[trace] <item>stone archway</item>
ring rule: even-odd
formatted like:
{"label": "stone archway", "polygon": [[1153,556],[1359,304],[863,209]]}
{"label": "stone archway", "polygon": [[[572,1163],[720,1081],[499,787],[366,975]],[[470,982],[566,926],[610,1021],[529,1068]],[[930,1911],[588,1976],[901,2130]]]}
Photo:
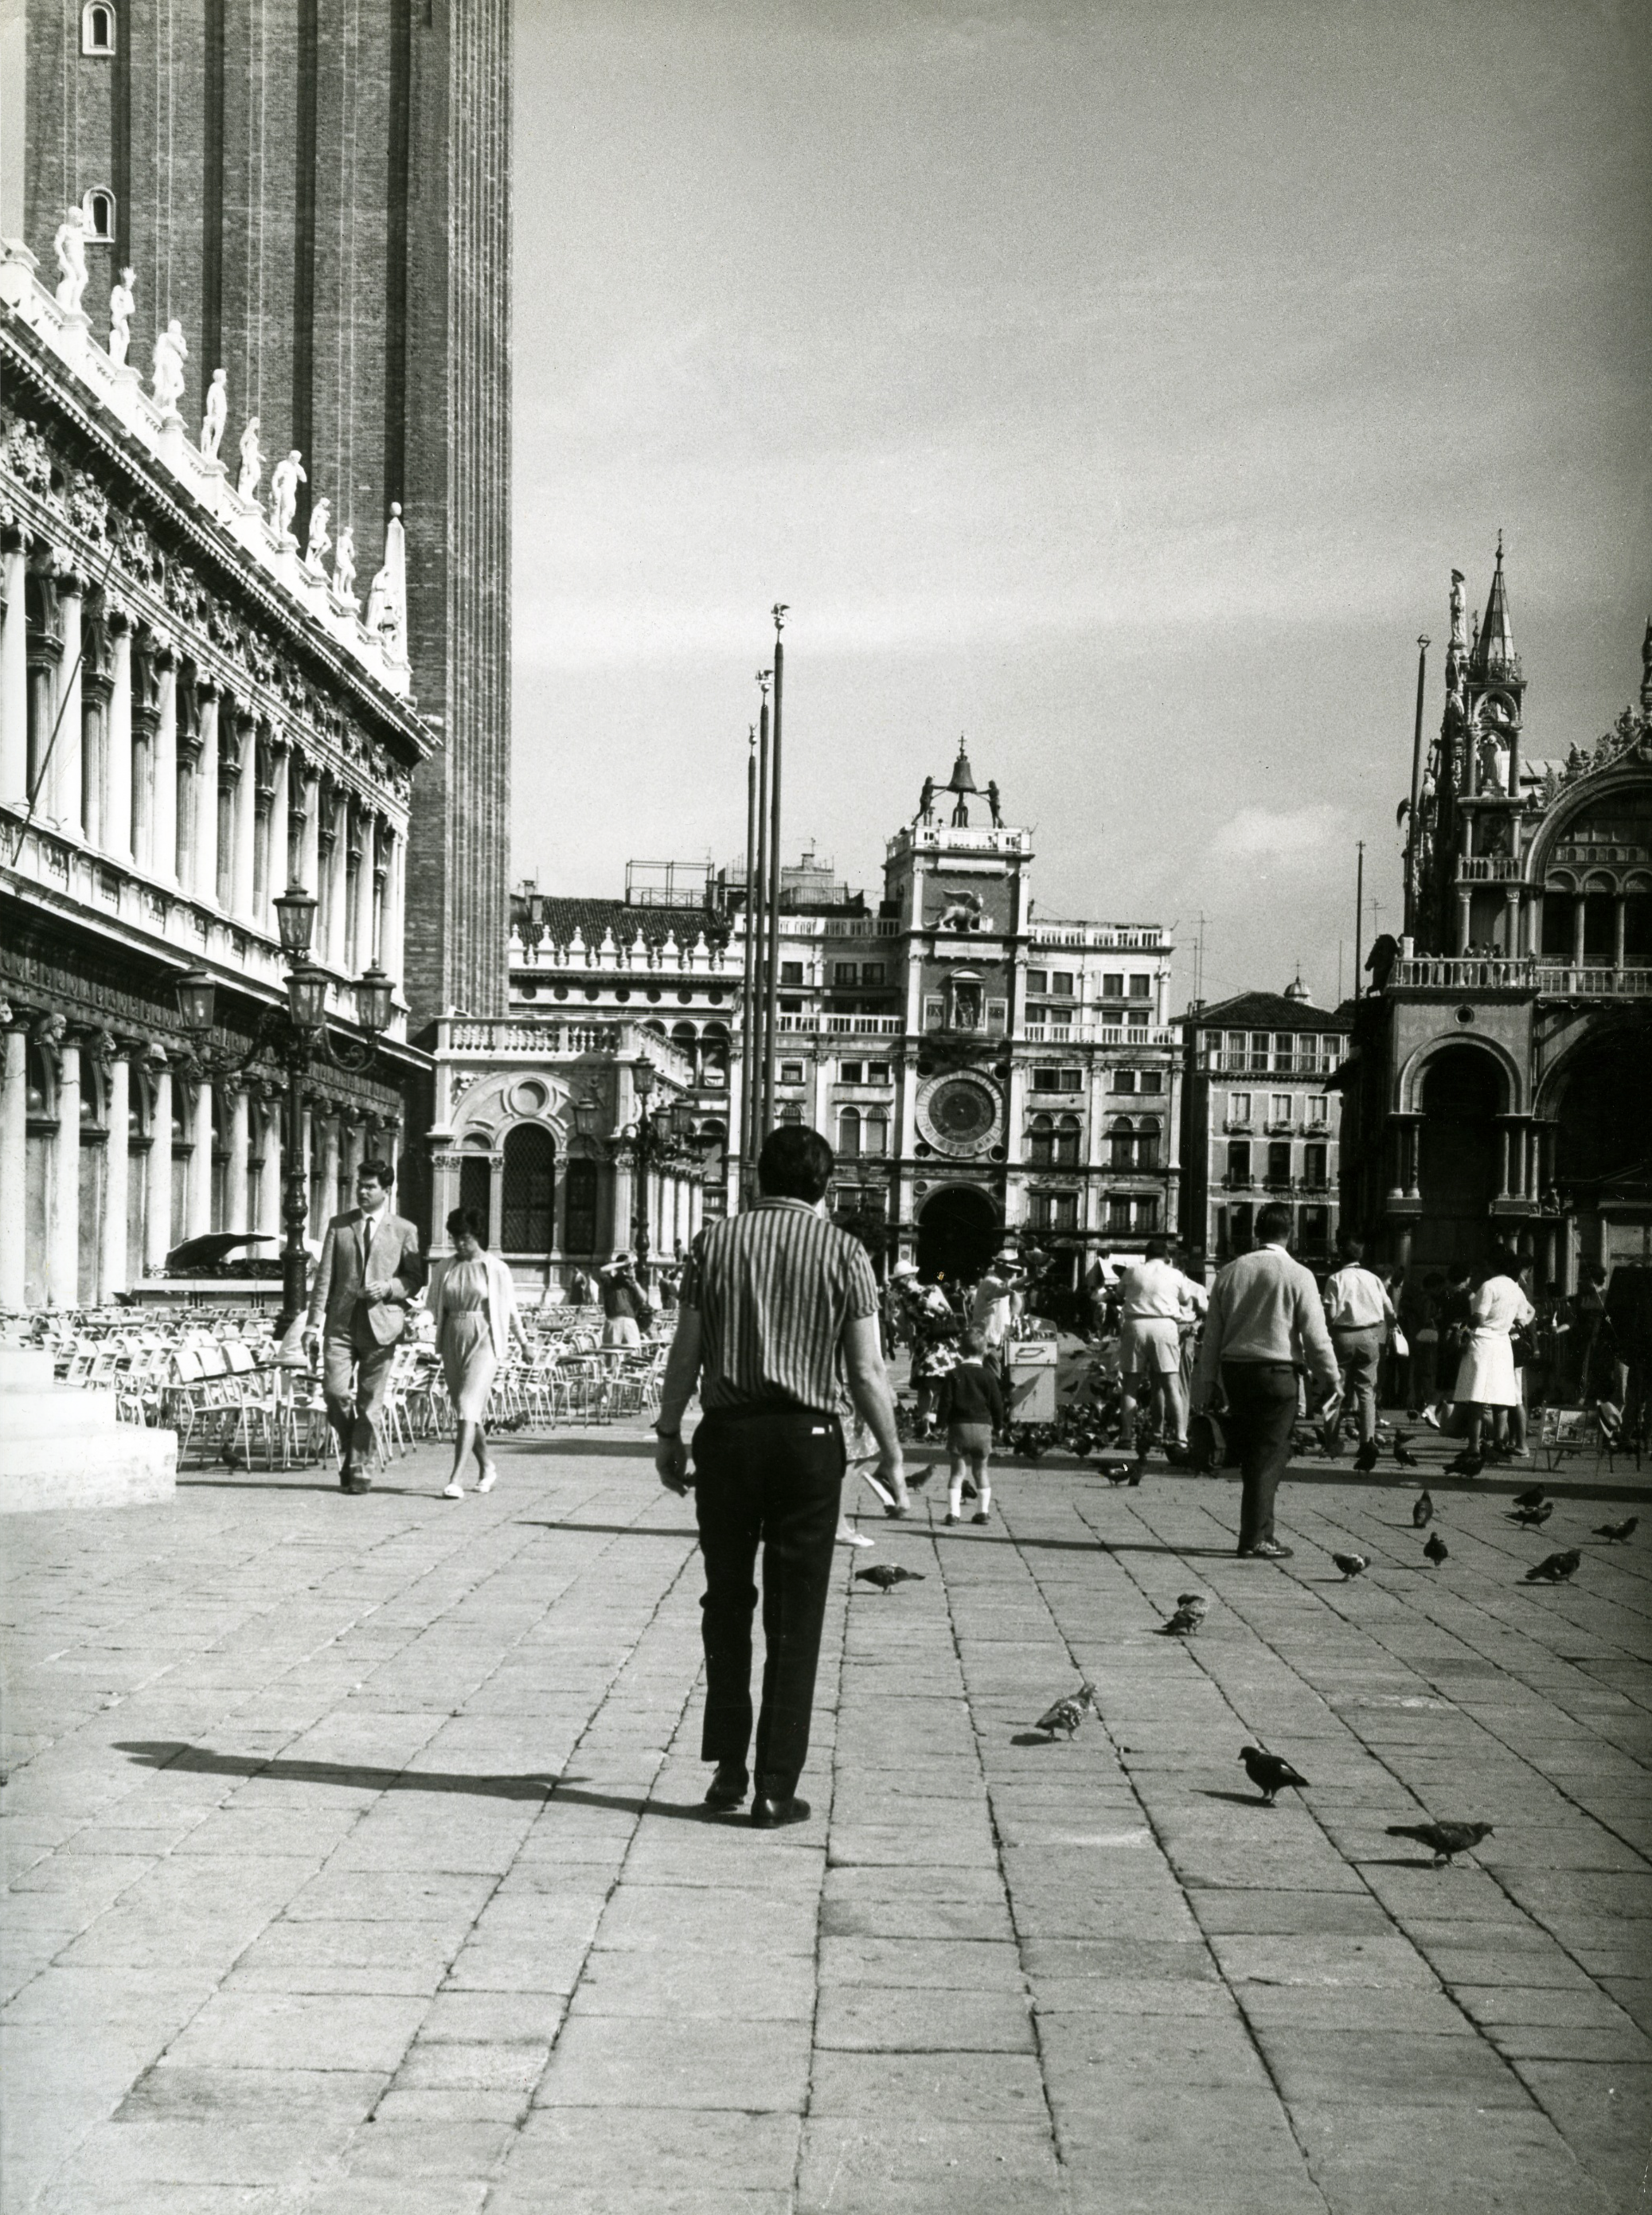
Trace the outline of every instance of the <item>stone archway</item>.
{"label": "stone archway", "polygon": [[1652,1254],[1652,1031],[1624,1026],[1601,1032],[1581,1043],[1557,1072],[1555,1178],[1575,1222],[1580,1257],[1611,1267],[1618,1261],[1642,1263]]}
{"label": "stone archway", "polygon": [[996,1250],[1001,1231],[998,1212],[988,1194],[972,1186],[947,1186],[928,1194],[918,1211],[918,1261],[920,1275],[928,1281],[943,1281],[949,1285],[977,1278]]}
{"label": "stone archway", "polygon": [[1413,1265],[1428,1269],[1444,1268],[1453,1263],[1473,1265],[1483,1260],[1489,1240],[1490,1206],[1498,1190],[1499,1116],[1504,1104],[1503,1075],[1495,1059],[1475,1045],[1454,1044],[1434,1054],[1421,1073],[1420,1089],[1422,1119],[1419,1132],[1419,1185],[1422,1206],[1412,1250]]}

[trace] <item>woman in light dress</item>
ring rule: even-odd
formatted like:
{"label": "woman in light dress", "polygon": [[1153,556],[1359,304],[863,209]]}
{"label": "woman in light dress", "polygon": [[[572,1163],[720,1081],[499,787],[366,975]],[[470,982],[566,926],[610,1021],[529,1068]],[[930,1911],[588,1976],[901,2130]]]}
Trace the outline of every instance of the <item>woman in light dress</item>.
{"label": "woman in light dress", "polygon": [[438,1275],[429,1298],[437,1347],[458,1422],[452,1474],[442,1496],[458,1500],[464,1495],[460,1474],[473,1449],[478,1467],[477,1491],[486,1493],[493,1487],[497,1474],[482,1425],[496,1370],[507,1357],[513,1336],[525,1349],[528,1342],[517,1306],[511,1272],[501,1258],[484,1249],[481,1216],[473,1209],[455,1209],[445,1220],[455,1253]]}
{"label": "woman in light dress", "polygon": [[1511,1331],[1534,1322],[1536,1310],[1520,1280],[1521,1265],[1513,1255],[1499,1255],[1471,1301],[1469,1335],[1460,1359],[1452,1398],[1466,1410],[1469,1424],[1467,1452],[1471,1458],[1481,1457],[1486,1419],[1491,1419],[1494,1441],[1499,1446],[1508,1444],[1511,1425],[1520,1445],[1523,1404],[1520,1378],[1511,1344]]}

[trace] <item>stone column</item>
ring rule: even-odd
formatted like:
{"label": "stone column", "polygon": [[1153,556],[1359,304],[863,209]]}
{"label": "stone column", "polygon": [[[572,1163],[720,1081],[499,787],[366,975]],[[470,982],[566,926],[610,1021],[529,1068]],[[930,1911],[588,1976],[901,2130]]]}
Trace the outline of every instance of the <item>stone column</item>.
{"label": "stone column", "polygon": [[1468,886],[1459,886],[1457,894],[1458,913],[1455,953],[1460,957],[1465,953],[1471,940],[1471,892]]}
{"label": "stone column", "polygon": [[212,1084],[204,1078],[196,1083],[189,1123],[191,1147],[186,1190],[184,1237],[191,1238],[209,1234],[212,1230],[212,1193],[213,1098]]}
{"label": "stone column", "polygon": [[1521,897],[1518,887],[1510,885],[1506,891],[1505,948],[1509,959],[1518,958],[1522,952],[1520,924]]}
{"label": "stone column", "polygon": [[[320,776],[305,764],[302,777],[302,814],[297,878],[318,900],[322,898],[321,873],[321,838],[320,813],[322,801]],[[292,807],[292,794],[289,792],[289,808]]]}
{"label": "stone column", "polygon": [[381,817],[370,818],[370,846],[371,877],[369,891],[371,911],[367,949],[368,960],[384,964],[385,905],[390,854],[389,828]]}
{"label": "stone column", "polygon": [[210,679],[197,683],[198,742],[193,761],[189,890],[196,899],[212,905],[218,903],[218,752],[219,688]]}
{"label": "stone column", "polygon": [[387,872],[384,904],[381,924],[381,962],[395,984],[397,996],[405,1001],[404,958],[405,843],[402,836],[387,828],[384,835],[387,846]]}
{"label": "stone column", "polygon": [[1574,968],[1582,969],[1585,960],[1587,893],[1580,891],[1575,897],[1573,920],[1573,940],[1571,965]]}
{"label": "stone column", "polygon": [[118,862],[129,864],[133,859],[133,743],[130,620],[124,610],[112,605],[107,613],[113,649],[107,739],[107,807],[102,841],[105,850]]}
{"label": "stone column", "polygon": [[155,1066],[150,1125],[150,1144],[144,1164],[145,1189],[144,1266],[149,1273],[161,1270],[171,1244],[173,1080],[170,1069],[163,1063]]}
{"label": "stone column", "polygon": [[1614,937],[1613,966],[1620,972],[1625,966],[1626,938],[1627,894],[1620,887],[1614,895]]}
{"label": "stone column", "polygon": [[47,1193],[46,1255],[47,1302],[55,1308],[77,1305],[79,1261],[79,1167],[81,1088],[81,1048],[67,1040],[59,1046],[56,1103],[58,1126]]}
{"label": "stone column", "polygon": [[6,1027],[0,1035],[3,1060],[0,1062],[0,1309],[16,1311],[24,1306],[26,1250],[27,1145],[27,1032],[6,1009]]}
{"label": "stone column", "polygon": [[341,1155],[341,1122],[337,1111],[325,1113],[320,1132],[320,1169],[322,1229],[333,1213],[339,1212],[339,1175]]}
{"label": "stone column", "polygon": [[245,1088],[237,1084],[230,1094],[230,1109],[224,1230],[249,1230],[255,1227],[251,1222],[249,1201],[249,1103]]}
{"label": "stone column", "polygon": [[233,803],[234,853],[229,905],[237,920],[255,923],[258,918],[255,893],[256,869],[255,853],[258,808],[258,749],[255,721],[248,708],[237,702],[233,709],[239,760]]}
{"label": "stone column", "polygon": [[131,1067],[126,1052],[117,1052],[107,1068],[107,1122],[99,1291],[100,1301],[107,1302],[129,1289],[128,1218],[130,1169],[129,1125]]}
{"label": "stone column", "polygon": [[260,1245],[260,1254],[267,1258],[279,1253],[284,1236],[282,1216],[282,1168],[280,1156],[280,1126],[281,1101],[279,1095],[269,1095],[261,1102],[261,1138],[263,1165],[260,1184],[257,1222],[251,1227],[272,1236],[276,1243]]}
{"label": "stone column", "polygon": [[632,1166],[629,1157],[615,1161],[611,1181],[611,1218],[609,1242],[610,1251],[629,1249],[633,1236],[634,1187]]}
{"label": "stone column", "polygon": [[155,648],[155,663],[158,676],[156,727],[150,757],[150,849],[147,863],[150,873],[166,886],[177,885],[178,797],[177,708],[176,695],[177,657],[170,647],[162,642]]}
{"label": "stone column", "polygon": [[376,818],[363,809],[353,810],[353,851],[355,858],[354,909],[349,966],[352,975],[358,975],[368,967],[374,958]]}
{"label": "stone column", "polygon": [[322,793],[319,865],[326,884],[318,881],[316,888],[322,902],[318,918],[325,942],[318,949],[318,957],[326,966],[342,973],[347,967],[347,890],[348,798],[342,787],[335,786]]}
{"label": "stone column", "polygon": [[60,618],[61,658],[59,665],[59,690],[53,710],[56,735],[47,781],[48,798],[43,812],[68,831],[80,831],[83,823],[83,753],[81,660],[83,583],[76,574],[66,571],[55,580]]}
{"label": "stone column", "polygon": [[[28,764],[27,552],[21,531],[15,524],[0,530],[0,589],[3,589],[3,618],[0,631],[0,803],[21,809],[27,801]],[[0,1281],[4,1281],[8,1263],[0,1261]]]}
{"label": "stone column", "polygon": [[289,869],[289,781],[292,756],[290,749],[270,740],[270,796],[265,843],[265,864],[257,922],[261,929],[273,934],[276,924],[272,901],[286,889]]}

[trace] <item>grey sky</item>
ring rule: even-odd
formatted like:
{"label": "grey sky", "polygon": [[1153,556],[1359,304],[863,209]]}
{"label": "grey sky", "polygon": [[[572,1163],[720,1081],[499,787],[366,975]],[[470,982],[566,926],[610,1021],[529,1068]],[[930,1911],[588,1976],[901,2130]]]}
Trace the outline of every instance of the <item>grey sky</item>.
{"label": "grey sky", "polygon": [[1635,690],[1649,598],[1649,10],[1545,0],[1371,7],[1294,4],[752,5],[736,0],[523,0],[518,21],[514,862],[563,891],[617,891],[627,856],[729,859],[742,845],[745,739],[773,599],[788,600],[788,847],[812,836],[849,878],[875,890],[884,838],[967,733],[978,775],[1001,783],[1010,819],[1037,826],[1041,911],[1192,923],[1207,912],[1207,991],[1284,984],[1299,954],[1317,998],[1334,992],[1338,936],[1352,940],[1354,839],[1369,841],[1368,885],[1395,919],[1394,807],[1408,780],[1417,631],[1441,639],[1450,567],[1481,603],[1502,526],[1534,753],[1594,738]]}

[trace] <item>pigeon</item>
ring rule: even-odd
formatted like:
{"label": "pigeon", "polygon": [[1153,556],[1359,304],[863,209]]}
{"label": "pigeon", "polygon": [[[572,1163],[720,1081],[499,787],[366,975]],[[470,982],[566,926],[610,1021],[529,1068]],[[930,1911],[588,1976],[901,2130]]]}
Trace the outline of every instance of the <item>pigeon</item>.
{"label": "pigeon", "polygon": [[1287,1760],[1256,1746],[1248,1746],[1242,1748],[1238,1757],[1251,1781],[1262,1793],[1265,1805],[1274,1806],[1277,1791],[1285,1787],[1305,1788],[1310,1782]]}
{"label": "pigeon", "polygon": [[1480,1476],[1484,1465],[1483,1455],[1476,1453],[1465,1446],[1447,1466],[1447,1473],[1472,1478]]}
{"label": "pigeon", "polygon": [[1426,1528],[1434,1517],[1434,1505],[1431,1494],[1425,1487],[1420,1493],[1413,1506],[1411,1519],[1415,1528],[1421,1530]]}
{"label": "pigeon", "polygon": [[1375,1470],[1379,1459],[1379,1447],[1376,1440],[1373,1439],[1360,1445],[1354,1459],[1354,1467],[1357,1473],[1368,1474]]}
{"label": "pigeon", "polygon": [[1413,1838],[1433,1851],[1435,1867],[1449,1864],[1455,1855],[1477,1846],[1485,1837],[1493,1835],[1493,1826],[1488,1824],[1442,1821],[1387,1826],[1389,1835]]}
{"label": "pigeon", "polygon": [[884,1563],[878,1563],[856,1572],[857,1579],[875,1585],[886,1596],[900,1582],[910,1580],[924,1580],[924,1573],[915,1572],[900,1566]]}
{"label": "pigeon", "polygon": [[1639,1519],[1638,1515],[1632,1515],[1616,1524],[1608,1524],[1595,1527],[1594,1534],[1612,1542],[1627,1541],[1637,1527]]}
{"label": "pigeon", "polygon": [[1419,1458],[1409,1450],[1409,1433],[1396,1431],[1392,1448],[1393,1457],[1397,1465],[1403,1468],[1421,1467]]}
{"label": "pigeon", "polygon": [[1545,1496],[1542,1486],[1533,1486],[1514,1496],[1513,1504],[1515,1508],[1529,1508],[1542,1506]]}
{"label": "pigeon", "polygon": [[1449,1549],[1438,1531],[1431,1534],[1423,1549],[1424,1555],[1438,1568],[1449,1556]]}
{"label": "pigeon", "polygon": [[1127,1482],[1131,1487],[1138,1487],[1141,1484],[1144,1473],[1147,1466],[1147,1452],[1145,1446],[1138,1449],[1137,1456],[1131,1464],[1127,1475]]}
{"label": "pigeon", "polygon": [[1312,1433],[1300,1425],[1293,1428],[1290,1444],[1290,1456],[1294,1458],[1305,1457],[1312,1449],[1315,1440]]}
{"label": "pigeon", "polygon": [[1350,1581],[1364,1573],[1369,1565],[1368,1558],[1356,1553],[1334,1553],[1331,1557],[1334,1564],[1342,1572],[1343,1581]]}
{"label": "pigeon", "polygon": [[1545,1500],[1540,1505],[1514,1508],[1510,1519],[1524,1527],[1535,1529],[1540,1527],[1552,1514],[1555,1504],[1552,1500]]}
{"label": "pigeon", "polygon": [[1527,1572],[1525,1580],[1529,1582],[1543,1580],[1552,1584],[1565,1581],[1573,1575],[1581,1564],[1581,1557],[1579,1549],[1572,1549],[1551,1555]]}
{"label": "pigeon", "polygon": [[1159,1628],[1159,1635],[1172,1636],[1188,1636],[1194,1635],[1201,1627],[1207,1611],[1208,1603],[1201,1594],[1190,1593],[1180,1596],[1176,1611]]}
{"label": "pigeon", "polygon": [[1320,1449],[1327,1457],[1334,1460],[1341,1457],[1342,1441],[1336,1423],[1333,1420],[1322,1426],[1317,1434]]}
{"label": "pigeon", "polygon": [[1038,1719],[1033,1727],[1045,1732],[1052,1742],[1056,1730],[1064,1730],[1070,1740],[1083,1720],[1085,1710],[1094,1710],[1096,1702],[1095,1687],[1088,1683],[1082,1683],[1075,1692],[1058,1701]]}

